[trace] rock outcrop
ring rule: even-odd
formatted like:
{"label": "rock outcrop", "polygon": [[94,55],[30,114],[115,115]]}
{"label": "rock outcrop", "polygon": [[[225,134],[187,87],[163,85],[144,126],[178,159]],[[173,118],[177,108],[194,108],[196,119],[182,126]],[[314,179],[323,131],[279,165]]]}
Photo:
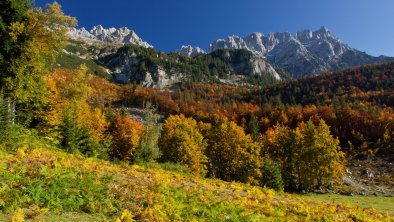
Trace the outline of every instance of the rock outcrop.
{"label": "rock outcrop", "polygon": [[295,77],[301,76],[305,74],[315,74],[328,71],[334,71],[340,69],[367,64],[387,61],[394,58],[383,57],[375,57],[352,48],[338,39],[326,27],[322,27],[315,31],[305,30],[299,31],[294,37],[288,32],[282,32],[270,33],[265,36],[261,33],[253,33],[244,37],[230,36],[225,39],[219,39],[210,44],[209,49],[209,53],[219,49],[246,49],[257,55],[265,57],[273,66],[281,68],[293,75]]}
{"label": "rock outcrop", "polygon": [[177,52],[184,55],[191,57],[194,57],[202,54],[206,54],[206,52],[202,49],[198,47],[194,47],[190,45],[185,46],[184,44]]}
{"label": "rock outcrop", "polygon": [[94,26],[92,30],[88,31],[84,28],[79,29],[73,28],[69,31],[69,35],[71,39],[74,39],[88,41],[98,41],[115,44],[132,44],[140,46],[147,48],[154,48],[150,44],[142,40],[134,31],[124,27],[118,29],[114,28],[105,29],[100,25]]}

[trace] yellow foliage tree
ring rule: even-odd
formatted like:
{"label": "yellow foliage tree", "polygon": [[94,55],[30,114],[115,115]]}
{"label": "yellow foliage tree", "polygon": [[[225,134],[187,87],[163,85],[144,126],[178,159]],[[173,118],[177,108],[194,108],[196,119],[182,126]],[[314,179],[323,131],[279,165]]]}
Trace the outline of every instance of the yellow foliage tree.
{"label": "yellow foliage tree", "polygon": [[[99,154],[99,147],[107,138],[106,131],[109,125],[103,111],[97,107],[93,107],[89,103],[92,93],[92,89],[89,84],[91,77],[87,72],[86,66],[82,65],[78,70],[58,69],[46,78],[48,90],[50,93],[49,100],[42,112],[37,114],[43,123],[40,128],[41,132],[49,138],[57,138],[60,143],[67,149],[72,152],[86,148],[85,146],[91,146],[90,151],[84,150],[91,155],[95,155]],[[70,147],[75,147],[70,149]]]}
{"label": "yellow foliage tree", "polygon": [[316,126],[310,119],[307,123],[301,123],[296,130],[296,144],[297,142],[299,152],[298,157],[298,168],[297,170],[299,173],[298,177],[300,189],[309,189],[318,188],[324,185],[328,185],[334,180],[339,180],[344,171],[344,153],[340,151],[339,140],[331,135],[329,127],[321,118]]}
{"label": "yellow foliage tree", "polygon": [[342,176],[344,168],[344,154],[340,151],[339,140],[330,134],[330,130],[326,123],[321,119],[316,126],[310,119],[307,123],[301,122],[296,129],[292,130],[284,126],[278,125],[266,131],[263,141],[263,150],[262,155],[267,155],[280,165],[286,190],[311,190],[322,186],[329,185],[334,181],[338,179]]}
{"label": "yellow foliage tree", "polygon": [[198,174],[205,175],[206,171],[206,165],[207,159],[204,153],[207,144],[199,130],[198,122],[192,118],[187,118],[182,114],[180,115],[172,115],[167,118],[164,124],[162,133],[159,142],[159,147],[162,154],[161,161],[169,161],[186,165],[191,169],[193,173]]}
{"label": "yellow foliage tree", "polygon": [[233,122],[229,122],[223,121],[224,122],[217,123],[211,128],[205,136],[208,141],[208,146],[205,152],[209,160],[208,163],[209,176],[220,178],[226,181],[239,181],[254,184],[259,184],[261,173],[260,169],[262,164],[260,154],[260,146],[252,140],[251,136],[245,134],[244,129]]}
{"label": "yellow foliage tree", "polygon": [[[64,15],[59,4],[55,2],[52,4],[48,4],[45,11],[40,8],[27,11],[27,19],[23,21],[18,21],[9,25],[9,34],[11,38],[15,43],[20,44],[20,55],[11,61],[8,72],[10,74],[3,79],[2,78],[3,86],[8,95],[15,99],[19,103],[32,103],[36,105],[43,102],[47,96],[44,78],[50,71],[51,65],[55,60],[57,54],[63,47],[67,39],[67,32],[71,26],[77,25],[74,18]],[[20,42],[21,37],[26,39]]]}

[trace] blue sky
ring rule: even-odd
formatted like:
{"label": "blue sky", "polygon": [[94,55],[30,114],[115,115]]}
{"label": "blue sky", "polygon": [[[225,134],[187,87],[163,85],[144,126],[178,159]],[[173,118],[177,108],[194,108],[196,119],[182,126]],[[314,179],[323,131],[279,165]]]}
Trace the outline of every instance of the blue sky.
{"label": "blue sky", "polygon": [[[338,37],[352,47],[376,56],[381,55],[394,56],[394,0],[258,0],[119,0],[58,0],[66,14],[77,17],[80,27],[85,27],[90,30],[95,24],[101,24],[105,27],[119,27],[126,26],[136,31],[141,38],[153,45],[156,49],[167,52],[176,50],[183,44],[189,44],[206,49],[212,41],[234,34],[241,36],[254,32],[260,32],[265,33],[279,31],[288,31],[293,34],[297,31],[303,29],[317,30],[320,26],[325,26]],[[43,6],[54,1],[45,0],[36,0],[36,6]]]}

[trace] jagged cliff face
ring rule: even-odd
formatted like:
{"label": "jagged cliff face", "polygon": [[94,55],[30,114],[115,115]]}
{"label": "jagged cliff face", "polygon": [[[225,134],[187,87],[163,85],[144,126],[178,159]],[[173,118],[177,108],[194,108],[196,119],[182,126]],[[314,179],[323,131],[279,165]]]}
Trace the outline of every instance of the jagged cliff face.
{"label": "jagged cliff face", "polygon": [[100,25],[94,26],[92,30],[88,31],[84,28],[79,29],[73,28],[69,31],[69,35],[71,39],[81,40],[86,41],[99,41],[114,44],[132,44],[147,48],[154,48],[150,44],[142,40],[134,31],[124,27],[118,29],[114,28],[105,29]]}
{"label": "jagged cliff face", "polygon": [[[232,84],[246,84],[251,78],[258,79],[276,81],[281,80],[281,77],[273,67],[266,61],[262,57],[256,56],[245,50],[219,50],[209,55],[201,55],[194,58],[189,58],[181,55],[173,54],[169,55],[157,51],[153,49],[143,49],[136,46],[132,46],[128,45],[121,48],[114,54],[109,55],[99,59],[99,62],[110,70],[114,80],[125,83],[135,82],[147,87],[154,87],[163,88],[174,84],[183,80],[194,79],[209,81],[219,81]],[[212,70],[219,70],[218,72]]]}
{"label": "jagged cliff face", "polygon": [[122,28],[118,29],[112,28],[106,29],[99,25],[88,31],[84,28],[78,29],[71,29],[69,35],[72,40],[64,52],[66,54],[76,56],[82,59],[89,59],[94,60],[107,71],[114,81],[125,83],[130,83],[135,82],[147,87],[156,87],[163,88],[184,80],[203,81],[220,81],[233,84],[244,84],[250,82],[252,78],[254,83],[262,83],[265,81],[277,81],[282,79],[278,73],[263,57],[254,55],[246,50],[220,50],[210,55],[206,54],[200,47],[184,46],[176,53],[172,53],[168,54],[157,51],[148,43],[143,41],[135,32],[127,28]]}
{"label": "jagged cliff face", "polygon": [[202,54],[206,54],[206,52],[202,49],[198,47],[194,47],[190,45],[185,46],[184,44],[180,49],[175,52],[179,52],[178,53],[191,57],[194,57]]}
{"label": "jagged cliff face", "polygon": [[100,63],[109,68],[114,80],[123,83],[133,83],[131,82],[141,83],[145,87],[154,87],[163,88],[171,85],[176,83],[180,81],[184,75],[180,72],[174,71],[176,70],[166,69],[157,64],[149,63],[145,58],[131,50],[127,48],[121,48],[115,53],[100,59]]}
{"label": "jagged cliff face", "polygon": [[287,32],[278,33],[270,33],[266,36],[261,33],[253,33],[245,37],[230,36],[225,39],[219,39],[210,44],[209,49],[209,53],[222,48],[236,49],[246,49],[257,55],[265,57],[273,66],[282,68],[296,77],[306,74],[312,74],[336,70],[343,68],[371,63],[387,61],[386,57],[374,57],[352,48],[335,37],[325,26],[316,31],[304,30],[300,31],[294,36]]}

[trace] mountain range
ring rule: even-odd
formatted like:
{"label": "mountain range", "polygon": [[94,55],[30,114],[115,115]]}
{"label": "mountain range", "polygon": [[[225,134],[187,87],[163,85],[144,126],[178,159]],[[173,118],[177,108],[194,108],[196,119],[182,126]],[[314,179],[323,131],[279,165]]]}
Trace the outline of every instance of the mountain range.
{"label": "mountain range", "polygon": [[[134,31],[124,27],[119,29],[113,28],[106,29],[99,25],[88,31],[84,28],[78,29],[71,29],[69,33],[70,41],[69,46],[65,49],[58,64],[61,66],[67,66],[71,63],[82,63],[81,59],[90,59],[90,66],[94,62],[103,67],[113,80],[118,82],[127,83],[135,82],[140,83],[144,86],[152,86],[162,88],[172,85],[183,80],[221,82],[232,84],[254,84],[269,83],[281,80],[285,77],[282,71],[276,69],[263,57],[257,56],[245,49],[221,49],[211,53],[207,54],[201,48],[189,46],[184,46],[176,52],[172,53],[164,53],[156,50],[148,43],[142,40]],[[93,67],[95,71],[100,69]]]}
{"label": "mountain range", "polygon": [[367,54],[351,47],[340,40],[325,27],[322,27],[316,31],[306,30],[298,31],[294,37],[288,32],[276,32],[265,35],[259,32],[253,33],[244,37],[230,36],[225,39],[219,39],[210,44],[208,52],[212,52],[216,50],[225,48],[234,49],[246,49],[257,55],[263,56],[275,67],[282,68],[293,76],[298,77],[307,74],[315,74],[324,72],[340,70],[345,68],[367,64],[384,62],[394,59],[385,56],[375,57]]}
{"label": "mountain range", "polygon": [[[148,43],[144,41],[132,30],[125,27],[119,28],[104,28],[99,25],[94,27],[89,31],[84,28],[78,29],[74,28],[69,31],[70,38],[84,43],[85,53],[77,52],[77,56],[84,58],[88,57],[93,58],[109,72],[114,80],[127,83],[136,81],[148,86],[154,86],[165,87],[187,78],[218,81],[235,84],[257,82],[259,84],[263,81],[281,80],[287,76],[298,77],[305,75],[333,71],[366,64],[379,63],[394,60],[394,58],[382,56],[374,57],[351,47],[337,38],[325,26],[315,31],[302,30],[293,35],[288,32],[276,32],[265,35],[258,32],[253,33],[244,37],[233,35],[223,39],[218,39],[210,44],[207,53],[202,48],[185,45],[173,53],[163,53],[156,50]],[[141,49],[127,47],[123,45],[133,45]],[[95,50],[91,50],[93,44]],[[111,50],[107,49],[110,44]]]}

